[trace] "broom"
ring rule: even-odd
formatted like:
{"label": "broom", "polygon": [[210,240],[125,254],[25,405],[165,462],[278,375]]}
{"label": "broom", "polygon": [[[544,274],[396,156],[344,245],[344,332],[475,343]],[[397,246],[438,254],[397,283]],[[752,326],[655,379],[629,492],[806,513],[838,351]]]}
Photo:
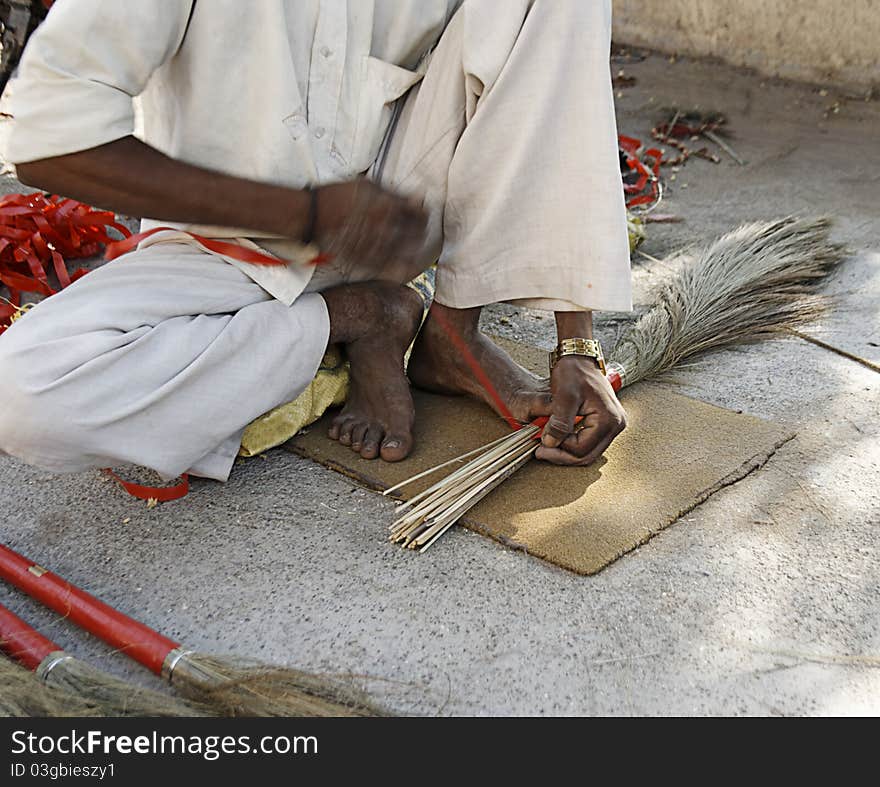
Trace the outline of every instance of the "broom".
{"label": "broom", "polygon": [[[613,359],[607,366],[607,378],[615,391],[649,377],[659,375],[698,353],[778,334],[816,319],[825,310],[826,300],[815,293],[816,287],[846,256],[843,247],[829,241],[830,223],[827,219],[789,219],[743,225],[700,250],[682,253],[678,271],[660,288],[655,305],[634,322],[609,355]],[[398,507],[399,515],[391,526],[390,541],[424,552],[485,496],[527,463],[539,446],[541,433],[547,419],[541,418],[497,440],[419,474],[384,491],[385,496],[420,479],[470,458],[469,462]]]}
{"label": "broom", "polygon": [[131,684],[99,670],[86,663],[67,654],[61,647],[42,635],[5,607],[0,604],[0,649],[27,670],[31,670],[37,679],[37,683],[49,688],[49,692],[36,692],[35,699],[22,703],[21,697],[34,688],[31,681],[15,681],[16,673],[27,674],[19,670],[13,671],[7,668],[4,672],[4,683],[19,687],[7,696],[5,692],[0,707],[7,712],[14,710],[31,712],[14,715],[79,715],[87,710],[89,715],[112,716],[194,716],[206,714],[206,709]]}
{"label": "broom", "polygon": [[0,657],[0,717],[34,717],[95,716],[100,714],[93,706],[78,696],[47,686],[35,676],[33,672],[19,665],[7,658]]}
{"label": "broom", "polygon": [[0,577],[32,597],[162,677],[185,696],[210,707],[213,713],[224,716],[353,716],[386,715],[372,704],[364,694],[317,675],[290,668],[271,667],[254,662],[217,657],[193,652],[145,625],[127,616],[5,546],[0,545]]}

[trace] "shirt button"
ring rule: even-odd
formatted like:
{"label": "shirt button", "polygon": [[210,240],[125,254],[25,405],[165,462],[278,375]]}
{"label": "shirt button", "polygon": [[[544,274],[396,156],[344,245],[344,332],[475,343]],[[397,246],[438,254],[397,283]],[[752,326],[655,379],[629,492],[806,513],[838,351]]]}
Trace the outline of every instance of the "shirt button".
{"label": "shirt button", "polygon": [[315,138],[320,139],[325,135],[325,129],[322,127],[320,127],[315,130],[314,134]]}
{"label": "shirt button", "polygon": [[321,55],[325,58],[329,58],[332,54],[332,50],[326,46],[322,46],[320,50],[319,50]]}

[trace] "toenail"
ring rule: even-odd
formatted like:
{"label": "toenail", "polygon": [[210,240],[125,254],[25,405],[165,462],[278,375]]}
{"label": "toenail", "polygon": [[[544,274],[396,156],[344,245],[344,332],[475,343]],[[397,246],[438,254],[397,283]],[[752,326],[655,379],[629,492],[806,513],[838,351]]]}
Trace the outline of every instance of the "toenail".
{"label": "toenail", "polygon": [[384,443],[383,447],[392,449],[400,447],[400,442],[395,440],[391,440]]}

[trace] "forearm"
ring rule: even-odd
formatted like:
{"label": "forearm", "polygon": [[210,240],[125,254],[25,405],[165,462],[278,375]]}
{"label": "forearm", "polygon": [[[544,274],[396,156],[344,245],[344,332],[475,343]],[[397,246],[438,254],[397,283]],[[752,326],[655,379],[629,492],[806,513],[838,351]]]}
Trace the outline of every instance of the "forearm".
{"label": "forearm", "polygon": [[81,152],[22,164],[17,167],[20,180],[43,190],[68,196],[121,214],[173,222],[235,227],[293,238],[301,238],[308,220],[309,198],[306,192],[238,178],[176,161],[132,136]]}

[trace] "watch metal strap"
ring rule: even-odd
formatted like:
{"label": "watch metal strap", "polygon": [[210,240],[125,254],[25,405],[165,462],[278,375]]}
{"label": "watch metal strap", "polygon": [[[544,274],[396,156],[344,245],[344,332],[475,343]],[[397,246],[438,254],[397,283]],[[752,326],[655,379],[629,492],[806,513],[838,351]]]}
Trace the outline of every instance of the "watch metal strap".
{"label": "watch metal strap", "polygon": [[606,368],[603,354],[600,343],[596,340],[583,338],[569,338],[561,340],[557,346],[549,355],[550,369],[554,368],[559,359],[568,355],[576,355],[593,358],[597,363],[602,373],[606,375]]}

